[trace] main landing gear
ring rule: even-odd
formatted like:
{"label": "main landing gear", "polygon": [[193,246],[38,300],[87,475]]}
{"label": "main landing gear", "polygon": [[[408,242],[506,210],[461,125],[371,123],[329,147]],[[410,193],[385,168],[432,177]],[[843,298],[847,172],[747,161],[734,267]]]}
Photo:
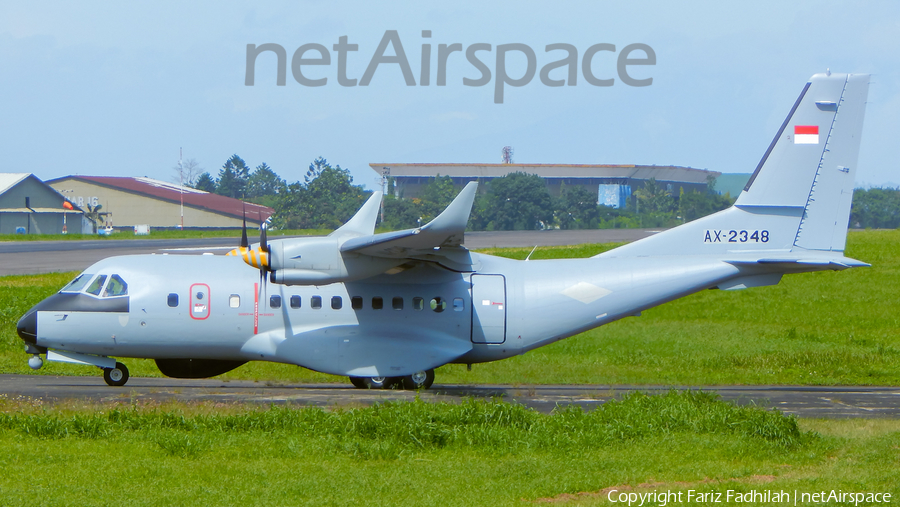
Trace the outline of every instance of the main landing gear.
{"label": "main landing gear", "polygon": [[433,383],[435,376],[433,368],[426,371],[420,371],[407,376],[397,377],[349,377],[350,381],[356,388],[363,389],[392,389],[397,388],[409,390],[428,389]]}
{"label": "main landing gear", "polygon": [[110,386],[124,386],[128,380],[130,375],[126,366],[120,362],[117,361],[114,368],[103,368],[103,376],[106,383]]}

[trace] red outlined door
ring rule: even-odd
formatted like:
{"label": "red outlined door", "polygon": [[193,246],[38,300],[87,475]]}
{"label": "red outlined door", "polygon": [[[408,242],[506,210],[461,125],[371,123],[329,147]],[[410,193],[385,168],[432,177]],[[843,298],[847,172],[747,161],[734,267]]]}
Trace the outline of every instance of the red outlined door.
{"label": "red outlined door", "polygon": [[190,315],[193,320],[204,320],[208,318],[210,314],[210,290],[207,284],[198,283],[191,285],[190,292]]}

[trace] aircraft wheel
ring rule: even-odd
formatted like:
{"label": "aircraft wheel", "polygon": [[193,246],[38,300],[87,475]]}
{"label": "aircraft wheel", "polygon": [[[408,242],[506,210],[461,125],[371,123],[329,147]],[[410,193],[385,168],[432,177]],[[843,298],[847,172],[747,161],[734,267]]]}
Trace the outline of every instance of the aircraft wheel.
{"label": "aircraft wheel", "polygon": [[114,368],[107,368],[103,369],[103,374],[105,382],[110,386],[121,386],[125,385],[129,378],[129,372],[127,368],[124,364],[117,362]]}
{"label": "aircraft wheel", "polygon": [[351,383],[358,388],[363,389],[392,389],[399,379],[395,377],[350,377]]}
{"label": "aircraft wheel", "polygon": [[401,378],[402,385],[404,389],[410,390],[427,389],[431,387],[435,378],[434,369],[430,369],[426,371],[420,371],[413,374]]}

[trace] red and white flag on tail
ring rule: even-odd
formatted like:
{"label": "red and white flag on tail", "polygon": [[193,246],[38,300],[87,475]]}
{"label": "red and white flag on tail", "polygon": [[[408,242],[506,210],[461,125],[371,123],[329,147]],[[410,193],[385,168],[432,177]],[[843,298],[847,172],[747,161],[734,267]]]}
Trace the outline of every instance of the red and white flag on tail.
{"label": "red and white flag on tail", "polygon": [[819,144],[819,127],[815,125],[810,126],[806,125],[794,125],[794,144]]}

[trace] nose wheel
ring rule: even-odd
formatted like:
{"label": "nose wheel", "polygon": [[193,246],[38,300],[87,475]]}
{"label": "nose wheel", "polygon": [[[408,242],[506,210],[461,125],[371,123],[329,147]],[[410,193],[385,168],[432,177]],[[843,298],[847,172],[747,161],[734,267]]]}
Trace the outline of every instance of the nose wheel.
{"label": "nose wheel", "polygon": [[124,364],[117,362],[114,368],[103,368],[103,376],[106,383],[110,386],[124,386],[130,377],[128,369]]}

